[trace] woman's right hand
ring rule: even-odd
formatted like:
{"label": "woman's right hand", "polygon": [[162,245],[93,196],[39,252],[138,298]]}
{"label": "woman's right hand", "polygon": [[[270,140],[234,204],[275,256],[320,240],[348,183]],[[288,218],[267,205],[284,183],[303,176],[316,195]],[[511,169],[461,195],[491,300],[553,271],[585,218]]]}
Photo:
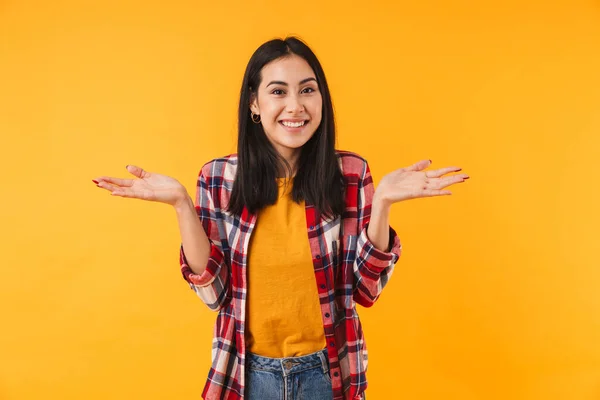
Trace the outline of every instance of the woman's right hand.
{"label": "woman's right hand", "polygon": [[125,169],[138,179],[125,179],[103,176],[93,179],[94,183],[99,187],[110,191],[111,195],[123,197],[139,199],[164,203],[169,204],[174,206],[181,202],[186,200],[189,196],[186,189],[180,182],[173,178],[155,173],[148,172],[137,166],[129,165]]}

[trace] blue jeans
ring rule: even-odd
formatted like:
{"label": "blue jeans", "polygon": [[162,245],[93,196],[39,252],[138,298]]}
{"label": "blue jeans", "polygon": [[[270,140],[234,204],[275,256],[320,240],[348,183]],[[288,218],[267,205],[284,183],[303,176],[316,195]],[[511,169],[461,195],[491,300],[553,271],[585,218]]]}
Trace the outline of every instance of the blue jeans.
{"label": "blue jeans", "polygon": [[245,382],[245,398],[249,400],[332,400],[333,396],[329,368],[327,350],[325,349],[318,352],[298,357],[274,358],[263,357],[252,353],[247,353],[247,358]]}

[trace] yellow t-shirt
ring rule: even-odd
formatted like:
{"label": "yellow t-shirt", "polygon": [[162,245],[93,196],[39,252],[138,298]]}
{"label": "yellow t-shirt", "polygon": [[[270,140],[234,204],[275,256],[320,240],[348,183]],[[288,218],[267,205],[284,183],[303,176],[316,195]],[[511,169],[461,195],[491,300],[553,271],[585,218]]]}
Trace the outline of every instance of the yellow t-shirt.
{"label": "yellow t-shirt", "polygon": [[297,204],[291,198],[292,180],[284,189],[285,179],[278,179],[279,187],[279,197],[277,203],[260,210],[249,247],[247,276],[248,280],[246,327],[246,346],[248,351],[262,356],[277,358],[306,355],[323,349],[326,345],[319,299],[306,226],[305,203]]}

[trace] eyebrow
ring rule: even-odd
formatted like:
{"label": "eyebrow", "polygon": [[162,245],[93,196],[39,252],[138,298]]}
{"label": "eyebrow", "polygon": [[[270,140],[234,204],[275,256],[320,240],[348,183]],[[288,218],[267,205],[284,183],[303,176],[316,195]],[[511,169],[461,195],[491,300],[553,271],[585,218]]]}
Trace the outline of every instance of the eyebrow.
{"label": "eyebrow", "polygon": [[[271,81],[267,86],[267,87],[271,85],[277,84],[285,86],[289,86],[288,85],[286,82],[282,81]],[[309,77],[311,78],[307,78],[300,81],[299,84],[301,85],[305,83],[311,81],[315,81],[316,83],[316,79],[313,77]]]}

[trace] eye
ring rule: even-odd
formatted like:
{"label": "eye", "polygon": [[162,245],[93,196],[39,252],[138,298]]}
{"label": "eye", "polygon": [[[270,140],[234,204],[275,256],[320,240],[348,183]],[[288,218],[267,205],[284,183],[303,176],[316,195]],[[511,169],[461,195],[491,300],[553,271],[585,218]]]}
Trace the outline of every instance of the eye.
{"label": "eye", "polygon": [[284,91],[280,89],[274,89],[271,93],[271,94],[280,95],[284,94]]}
{"label": "eye", "polygon": [[311,87],[307,87],[301,91],[303,92],[301,93],[311,93],[317,91],[313,88]]}

